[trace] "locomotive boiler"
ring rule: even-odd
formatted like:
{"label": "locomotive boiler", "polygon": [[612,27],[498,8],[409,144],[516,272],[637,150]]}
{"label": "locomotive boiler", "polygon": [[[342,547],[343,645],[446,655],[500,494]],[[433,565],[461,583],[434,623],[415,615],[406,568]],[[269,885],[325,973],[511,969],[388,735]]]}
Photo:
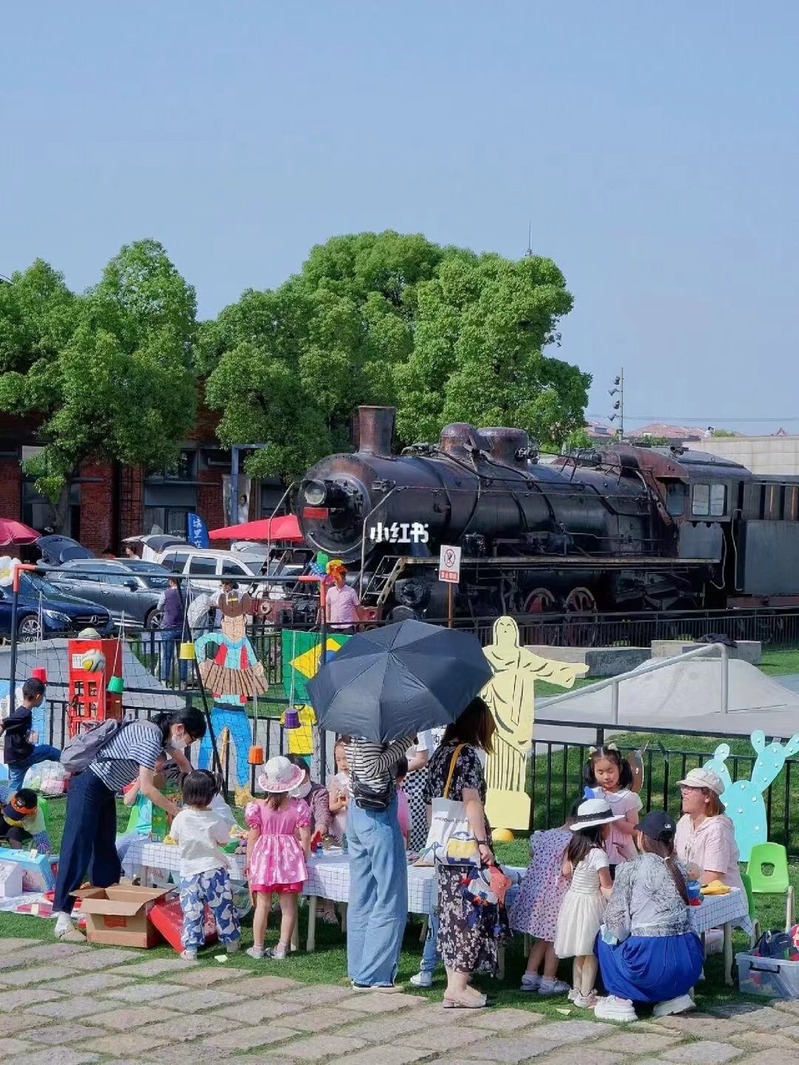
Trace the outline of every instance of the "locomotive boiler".
{"label": "locomotive boiler", "polygon": [[416,444],[397,455],[392,453],[394,410],[386,407],[360,407],[357,451],[325,458],[309,470],[296,493],[295,508],[307,545],[344,560],[357,581],[362,603],[389,618],[445,616],[445,591],[436,574],[441,545],[460,545],[463,561],[456,609],[477,616],[564,611],[583,617],[608,609],[664,609],[725,605],[732,597],[775,596],[780,579],[788,581],[787,593],[799,595],[799,512],[788,535],[784,531],[791,513],[799,508],[799,478],[780,479],[779,519],[784,532],[768,541],[780,557],[780,578],[746,563],[746,551],[766,542],[755,527],[759,523],[757,486],[767,491],[769,478],[756,478],[740,465],[704,453],[619,445],[560,457],[552,464],[541,463],[536,445],[523,430],[504,427],[477,428],[464,422],[445,426],[438,442]]}

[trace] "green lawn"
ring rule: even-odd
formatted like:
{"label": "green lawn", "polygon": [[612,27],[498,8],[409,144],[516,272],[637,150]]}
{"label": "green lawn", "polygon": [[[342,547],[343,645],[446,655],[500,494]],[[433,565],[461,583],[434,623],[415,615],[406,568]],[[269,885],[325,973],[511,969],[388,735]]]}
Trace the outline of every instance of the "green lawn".
{"label": "green lawn", "polygon": [[[317,951],[311,955],[301,950],[286,963],[267,961],[256,962],[243,954],[232,957],[227,964],[232,969],[248,969],[289,975],[302,981],[338,984],[346,978],[346,956],[344,938],[338,929],[319,922],[317,926]],[[490,992],[501,992],[501,1005],[532,1009],[558,1019],[563,1019],[565,1008],[579,1015],[564,998],[541,1000],[538,996],[521,993],[518,989],[524,965],[522,936],[516,936],[506,948],[506,976],[500,981],[478,980]],[[705,981],[697,989],[697,1001],[700,1007],[720,1004],[744,997],[723,984],[721,958],[715,955],[707,961]],[[24,915],[0,913],[0,945],[3,937],[22,937],[49,940],[52,935],[52,921]],[[417,917],[408,924],[400,965],[399,980],[406,981],[417,970],[422,948],[420,941],[421,922]],[[527,865],[528,843],[526,838],[520,838],[511,843],[498,845],[497,852],[501,861],[511,865]],[[52,799],[49,804],[54,847],[60,843],[65,807],[65,799]],[[779,900],[758,905],[761,922],[765,928],[779,926],[784,909]],[[443,987],[443,971],[432,990],[418,993],[438,1001]],[[160,946],[147,952],[149,958],[175,956],[170,946]],[[307,907],[302,906],[300,913],[301,942],[305,941],[307,922]],[[120,802],[118,812],[118,826],[121,832],[127,824],[128,812]],[[251,917],[244,921],[244,947],[251,944]],[[735,934],[735,950],[747,949],[748,942],[742,934]],[[793,866],[790,873],[799,893],[799,866]],[[562,965],[561,974],[565,980],[570,978],[570,962]],[[217,950],[212,947],[204,953],[210,965]],[[276,940],[276,923],[268,932],[268,943]]]}

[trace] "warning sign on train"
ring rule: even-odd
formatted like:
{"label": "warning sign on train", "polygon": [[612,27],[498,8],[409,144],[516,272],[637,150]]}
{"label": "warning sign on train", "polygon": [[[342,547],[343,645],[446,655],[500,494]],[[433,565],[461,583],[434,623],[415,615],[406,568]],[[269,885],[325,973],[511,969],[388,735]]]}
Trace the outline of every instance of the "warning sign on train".
{"label": "warning sign on train", "polygon": [[442,546],[440,550],[439,575],[439,580],[444,582],[456,584],[459,583],[460,577],[461,555],[461,548],[456,546]]}

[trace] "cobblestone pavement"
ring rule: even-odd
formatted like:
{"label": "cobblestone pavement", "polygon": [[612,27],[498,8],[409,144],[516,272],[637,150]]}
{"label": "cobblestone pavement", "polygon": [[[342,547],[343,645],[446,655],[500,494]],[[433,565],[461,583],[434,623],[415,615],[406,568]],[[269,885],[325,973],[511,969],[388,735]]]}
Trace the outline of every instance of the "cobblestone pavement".
{"label": "cobblestone pavement", "polygon": [[202,964],[191,966],[178,959],[142,960],[141,952],[19,939],[0,939],[0,1061],[21,1065],[196,1065],[211,1060],[231,1065],[314,1062],[353,1065],[490,1065],[547,1061],[548,1065],[719,1065],[799,1065],[799,1001],[760,1007],[745,1002],[708,1012],[622,1026],[598,1022],[565,1010],[562,1021],[528,1010],[501,1007],[478,1011],[453,1011],[415,995],[354,994],[347,986],[308,985],[283,977]]}

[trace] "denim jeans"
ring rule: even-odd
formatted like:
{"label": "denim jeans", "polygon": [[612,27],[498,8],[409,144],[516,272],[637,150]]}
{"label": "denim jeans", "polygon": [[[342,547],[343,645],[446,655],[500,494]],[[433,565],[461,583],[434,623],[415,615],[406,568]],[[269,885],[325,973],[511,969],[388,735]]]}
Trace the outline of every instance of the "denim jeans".
{"label": "denim jeans", "polygon": [[441,957],[438,951],[437,944],[437,940],[439,928],[439,920],[437,912],[433,912],[428,915],[428,927],[421,962],[419,967],[421,972],[433,973],[436,967],[441,961]]}
{"label": "denim jeans", "polygon": [[[181,638],[181,631],[177,629],[158,630],[157,637],[159,645],[159,679],[163,682],[168,682],[171,678],[172,665],[176,646]],[[186,660],[179,659],[179,678],[181,682],[186,682],[188,673]]]}
{"label": "denim jeans", "polygon": [[397,815],[396,796],[386,811],[364,810],[353,801],[349,804],[347,835],[350,869],[349,904],[347,918],[347,940],[348,974],[351,980],[360,985],[391,985],[396,975],[403,936],[407,919],[407,858]]}
{"label": "denim jeans", "polygon": [[45,761],[60,761],[61,753],[59,749],[49,745],[36,745],[28,759],[22,762],[7,766],[9,774],[9,783],[11,791],[15,792],[23,787],[24,779],[27,772],[32,766]]}

